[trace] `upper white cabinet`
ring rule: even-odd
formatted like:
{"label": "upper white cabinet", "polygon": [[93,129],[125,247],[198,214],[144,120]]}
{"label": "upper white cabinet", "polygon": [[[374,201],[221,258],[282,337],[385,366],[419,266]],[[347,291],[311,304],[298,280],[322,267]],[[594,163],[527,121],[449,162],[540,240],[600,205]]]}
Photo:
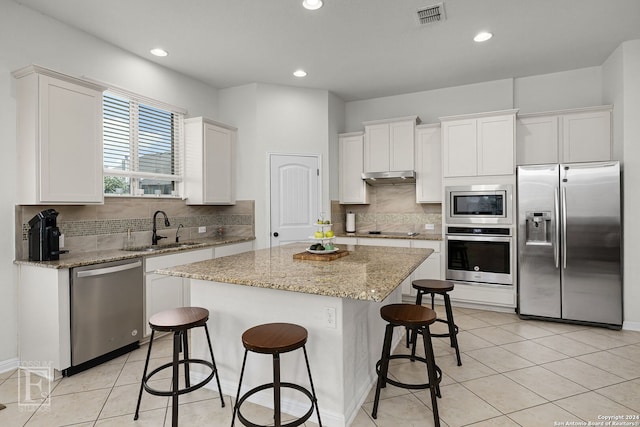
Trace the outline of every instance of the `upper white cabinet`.
{"label": "upper white cabinet", "polygon": [[415,127],[418,120],[417,116],[364,122],[365,129],[364,138],[364,172],[376,172],[397,171],[414,170],[414,139]]}
{"label": "upper white cabinet", "polygon": [[339,202],[342,204],[369,204],[368,186],[362,178],[363,166],[363,146],[364,134],[360,132],[339,134]]}
{"label": "upper white cabinet", "polygon": [[521,165],[530,164],[580,162],[597,161],[607,161],[612,159],[611,113],[611,106],[604,106],[574,110],[570,110],[558,112],[520,115],[517,121],[517,164]]}
{"label": "upper white cabinet", "polygon": [[416,182],[416,203],[441,203],[442,199],[442,179],[441,130],[439,124],[429,124],[416,126],[415,137],[415,160]]}
{"label": "upper white cabinet", "polygon": [[235,174],[237,129],[233,127],[200,117],[188,119],[184,120],[185,138],[185,193],[188,205],[235,205]]}
{"label": "upper white cabinet", "polygon": [[451,117],[441,118],[442,126],[443,172],[444,177],[499,175],[511,175],[515,173],[515,153],[514,149],[515,135],[515,114],[517,110],[510,110],[497,112]]}
{"label": "upper white cabinet", "polygon": [[82,80],[73,78],[38,66],[30,66],[13,72],[13,76],[17,79],[17,126],[19,178],[17,195],[19,204],[103,204],[103,174],[102,93],[105,88]]}

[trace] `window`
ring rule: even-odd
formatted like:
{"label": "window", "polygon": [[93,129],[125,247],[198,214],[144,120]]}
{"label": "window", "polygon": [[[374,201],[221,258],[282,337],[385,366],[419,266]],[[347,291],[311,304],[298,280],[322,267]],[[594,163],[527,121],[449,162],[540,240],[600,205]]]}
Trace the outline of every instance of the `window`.
{"label": "window", "polygon": [[182,177],[182,128],[183,112],[175,111],[134,96],[105,92],[103,96],[103,141],[104,194],[145,195],[178,195]]}

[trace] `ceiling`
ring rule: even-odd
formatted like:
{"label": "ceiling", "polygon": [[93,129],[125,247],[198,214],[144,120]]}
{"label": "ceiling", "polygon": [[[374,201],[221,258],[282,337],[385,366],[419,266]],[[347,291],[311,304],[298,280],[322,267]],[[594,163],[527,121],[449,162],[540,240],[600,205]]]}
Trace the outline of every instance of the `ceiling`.
{"label": "ceiling", "polygon": [[[347,101],[420,91],[513,77],[521,77],[600,65],[623,40],[640,39],[640,0],[444,0],[446,20],[420,26],[416,16],[421,7],[436,4],[439,0],[324,0],[324,7],[316,11],[303,10],[300,0],[15,0],[18,2],[142,57],[221,89],[256,82],[326,89]],[[471,39],[480,30],[491,31],[495,36],[486,43],[476,43]],[[157,58],[148,53],[152,47],[162,47],[170,53],[166,58]],[[301,79],[291,75],[296,68],[306,69],[308,76]]]}

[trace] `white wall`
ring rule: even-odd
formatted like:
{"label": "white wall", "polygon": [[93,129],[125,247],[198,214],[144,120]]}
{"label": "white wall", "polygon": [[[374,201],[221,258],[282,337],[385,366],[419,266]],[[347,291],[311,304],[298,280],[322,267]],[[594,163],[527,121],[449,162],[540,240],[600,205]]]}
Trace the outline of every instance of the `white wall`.
{"label": "white wall", "polygon": [[518,108],[520,113],[527,113],[575,108],[602,105],[602,67],[597,66],[562,72],[514,79],[514,108]]}
{"label": "white wall", "polygon": [[13,183],[17,179],[15,82],[10,72],[33,63],[77,77],[83,76],[103,81],[158,100],[188,109],[191,115],[204,115],[215,119],[217,115],[217,90],[202,83],[186,77],[115,47],[8,0],[0,0],[0,139],[3,148],[0,158],[0,168],[3,184],[0,188],[0,223],[8,236],[0,240],[0,275],[3,279],[0,289],[0,371],[4,362],[14,360],[17,356],[17,290],[16,269],[13,264],[14,254],[14,240],[12,236],[14,228],[14,206],[17,200]]}
{"label": "white wall", "polygon": [[[322,182],[322,211],[330,212],[329,195],[329,95],[328,91],[266,84],[250,85],[220,90],[219,95],[219,104],[221,120],[239,127],[238,148],[239,164],[237,182],[237,195],[239,199],[247,198],[255,200],[256,218],[256,248],[269,247],[269,202],[268,153],[283,153],[320,155],[322,160],[321,176]],[[245,132],[245,126],[252,127],[251,131]]]}
{"label": "white wall", "polygon": [[423,123],[438,123],[440,117],[462,114],[508,109],[513,108],[513,86],[512,79],[500,80],[434,90],[349,102],[345,103],[345,128],[340,132],[351,132],[363,130],[362,122],[367,121],[414,115],[418,115]]}

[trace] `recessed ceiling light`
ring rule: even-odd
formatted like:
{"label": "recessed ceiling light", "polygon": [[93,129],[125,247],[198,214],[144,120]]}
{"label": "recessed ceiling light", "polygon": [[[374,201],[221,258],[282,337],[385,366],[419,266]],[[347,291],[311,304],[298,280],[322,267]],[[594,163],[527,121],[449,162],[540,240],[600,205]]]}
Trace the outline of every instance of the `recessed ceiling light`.
{"label": "recessed ceiling light", "polygon": [[323,5],[323,1],[321,0],[303,0],[302,4],[304,8],[305,8],[309,10],[316,10],[322,7]]}
{"label": "recessed ceiling light", "polygon": [[483,42],[488,40],[492,38],[493,34],[489,32],[480,32],[475,36],[473,40],[476,42]]}
{"label": "recessed ceiling light", "polygon": [[293,72],[293,74],[294,76],[299,77],[303,77],[307,76],[307,72],[301,69],[299,69]]}
{"label": "recessed ceiling light", "polygon": [[150,50],[150,53],[156,56],[161,57],[166,57],[168,54],[168,52],[163,49],[159,48],[155,48]]}

